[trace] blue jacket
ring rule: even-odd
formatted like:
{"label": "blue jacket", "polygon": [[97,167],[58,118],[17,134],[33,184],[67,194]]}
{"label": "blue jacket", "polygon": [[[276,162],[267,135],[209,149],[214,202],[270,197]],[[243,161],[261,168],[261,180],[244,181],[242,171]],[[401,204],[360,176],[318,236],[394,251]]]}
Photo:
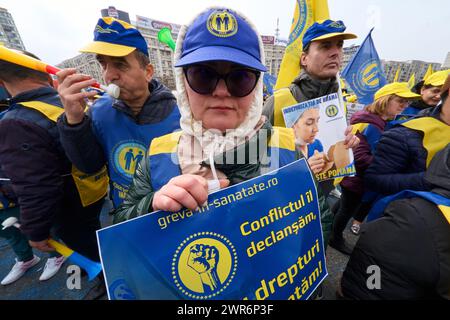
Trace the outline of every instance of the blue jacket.
{"label": "blue jacket", "polygon": [[[424,175],[426,168],[427,151],[423,146],[423,133],[404,127],[400,125],[384,132],[377,146],[374,158],[371,164],[365,174],[365,186],[372,191],[386,195],[394,194],[407,189],[421,191],[430,191],[430,186],[424,179]],[[439,119],[441,107],[440,106],[427,110],[419,115],[432,117]]]}
{"label": "blue jacket", "polygon": [[[4,113],[0,122],[0,161],[2,173],[0,177],[10,178],[12,182],[9,186],[17,198],[17,202],[20,206],[21,230],[30,240],[37,241],[47,240],[51,227],[66,219],[70,219],[76,214],[86,217],[98,217],[103,200],[83,208],[78,190],[71,176],[72,165],[66,156],[61,144],[56,124],[39,111],[26,107],[25,103],[31,101],[38,101],[62,108],[61,103],[56,91],[50,87],[42,87],[16,94],[10,101],[11,107]],[[15,200],[7,189],[6,196],[11,200]],[[76,250],[77,243],[66,243]]]}

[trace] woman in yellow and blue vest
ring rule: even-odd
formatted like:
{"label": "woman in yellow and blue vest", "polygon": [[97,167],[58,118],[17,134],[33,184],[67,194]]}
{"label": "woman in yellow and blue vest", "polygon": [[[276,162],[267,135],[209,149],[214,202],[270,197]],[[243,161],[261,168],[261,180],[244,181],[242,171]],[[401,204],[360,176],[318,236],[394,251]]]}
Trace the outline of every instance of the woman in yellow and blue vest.
{"label": "woman in yellow and blue vest", "polygon": [[[273,127],[262,114],[263,98],[263,83],[262,72],[266,71],[263,46],[257,31],[243,16],[229,9],[215,8],[204,11],[187,27],[180,31],[175,54],[176,68],[175,73],[181,119],[181,131],[160,137],[152,141],[147,157],[138,166],[132,185],[123,203],[116,211],[114,221],[116,223],[156,210],[176,211],[183,207],[194,209],[201,205],[208,199],[208,180],[219,179],[221,188],[253,178],[294,161],[303,156],[295,149],[295,137],[292,129]],[[207,23],[208,17],[221,12],[234,17],[235,24],[230,31],[230,36],[223,36]],[[329,233],[331,214],[323,196],[319,198],[325,242]],[[264,146],[263,151],[257,152],[257,145]],[[245,159],[237,164],[234,159]]]}

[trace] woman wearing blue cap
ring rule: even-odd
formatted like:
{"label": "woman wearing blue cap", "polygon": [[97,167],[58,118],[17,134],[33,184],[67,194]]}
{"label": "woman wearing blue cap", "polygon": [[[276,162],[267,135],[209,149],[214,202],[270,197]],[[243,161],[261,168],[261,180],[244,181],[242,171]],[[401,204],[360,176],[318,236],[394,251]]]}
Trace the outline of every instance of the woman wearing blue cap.
{"label": "woman wearing blue cap", "polygon": [[[295,139],[292,129],[273,127],[262,114],[263,96],[263,81],[262,72],[266,71],[262,40],[253,25],[243,16],[235,11],[224,8],[213,8],[200,13],[191,24],[181,29],[177,41],[175,56],[176,76],[181,131],[161,137],[153,141],[148,156],[139,166],[136,172],[133,183],[124,202],[116,211],[115,222],[123,221],[156,210],[177,211],[184,207],[194,209],[204,204],[208,196],[208,183],[211,188],[211,180],[223,187],[250,179],[287,164],[303,156],[295,149]],[[268,153],[256,155],[257,161],[250,162],[250,150],[257,150],[256,144],[263,142],[267,146],[269,140],[272,148],[278,148],[280,156],[267,162]],[[319,198],[325,237],[329,234],[331,215],[324,198]],[[230,163],[229,159],[244,159],[245,163]],[[278,140],[283,140],[283,148]]]}

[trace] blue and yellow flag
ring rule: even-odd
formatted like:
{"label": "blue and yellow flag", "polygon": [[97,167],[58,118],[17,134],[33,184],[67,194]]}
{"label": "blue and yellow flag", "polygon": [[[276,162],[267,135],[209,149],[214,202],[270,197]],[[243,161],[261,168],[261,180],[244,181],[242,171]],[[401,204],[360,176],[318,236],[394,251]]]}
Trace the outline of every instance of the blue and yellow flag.
{"label": "blue and yellow flag", "polygon": [[371,36],[372,28],[356,54],[343,71],[342,76],[358,97],[358,102],[365,104],[369,104],[373,102],[375,92],[385,85],[386,81],[378,54],[376,50]]}
{"label": "blue and yellow flag", "polygon": [[414,87],[415,83],[415,73],[413,73],[408,81],[408,86],[411,90]]}
{"label": "blue and yellow flag", "polygon": [[329,12],[327,0],[297,0],[290,32],[288,43],[281,64],[280,69],[275,87],[276,90],[284,87],[288,87],[293,80],[300,72],[300,59],[302,51],[302,42],[303,36],[306,31],[314,22],[322,20],[329,19]]}
{"label": "blue and yellow flag", "polygon": [[396,73],[392,82],[398,82],[399,77],[400,73],[400,65],[397,69]]}
{"label": "blue and yellow flag", "polygon": [[273,88],[275,84],[277,79],[273,76],[270,74],[266,72],[265,74],[264,72],[263,83],[263,94],[265,99],[273,95]]}
{"label": "blue and yellow flag", "polygon": [[422,80],[426,80],[429,76],[433,74],[433,71],[431,63],[428,67],[426,72]]}

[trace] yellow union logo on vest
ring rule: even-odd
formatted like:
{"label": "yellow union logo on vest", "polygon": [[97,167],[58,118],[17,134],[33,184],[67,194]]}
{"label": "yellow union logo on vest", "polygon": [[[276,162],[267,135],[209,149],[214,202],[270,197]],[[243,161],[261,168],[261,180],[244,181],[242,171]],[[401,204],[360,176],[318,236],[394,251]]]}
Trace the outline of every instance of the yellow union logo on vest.
{"label": "yellow union logo on vest", "polygon": [[211,34],[220,37],[228,37],[236,34],[238,29],[238,25],[236,19],[233,14],[232,14],[227,10],[219,10],[213,12],[209,17],[207,21],[207,28]]}
{"label": "yellow union logo on vest", "polygon": [[188,237],[178,247],[173,258],[172,265],[172,274],[173,280],[176,286],[182,293],[190,298],[197,299],[209,299],[223,292],[229,285],[232,281],[236,273],[237,267],[237,256],[236,251],[232,243],[225,237],[219,234],[212,232],[199,232]]}
{"label": "yellow union logo on vest", "polygon": [[118,145],[114,148],[112,153],[114,168],[118,173],[128,179],[132,179],[138,164],[141,161],[145,154],[145,146],[137,142],[126,142]]}

